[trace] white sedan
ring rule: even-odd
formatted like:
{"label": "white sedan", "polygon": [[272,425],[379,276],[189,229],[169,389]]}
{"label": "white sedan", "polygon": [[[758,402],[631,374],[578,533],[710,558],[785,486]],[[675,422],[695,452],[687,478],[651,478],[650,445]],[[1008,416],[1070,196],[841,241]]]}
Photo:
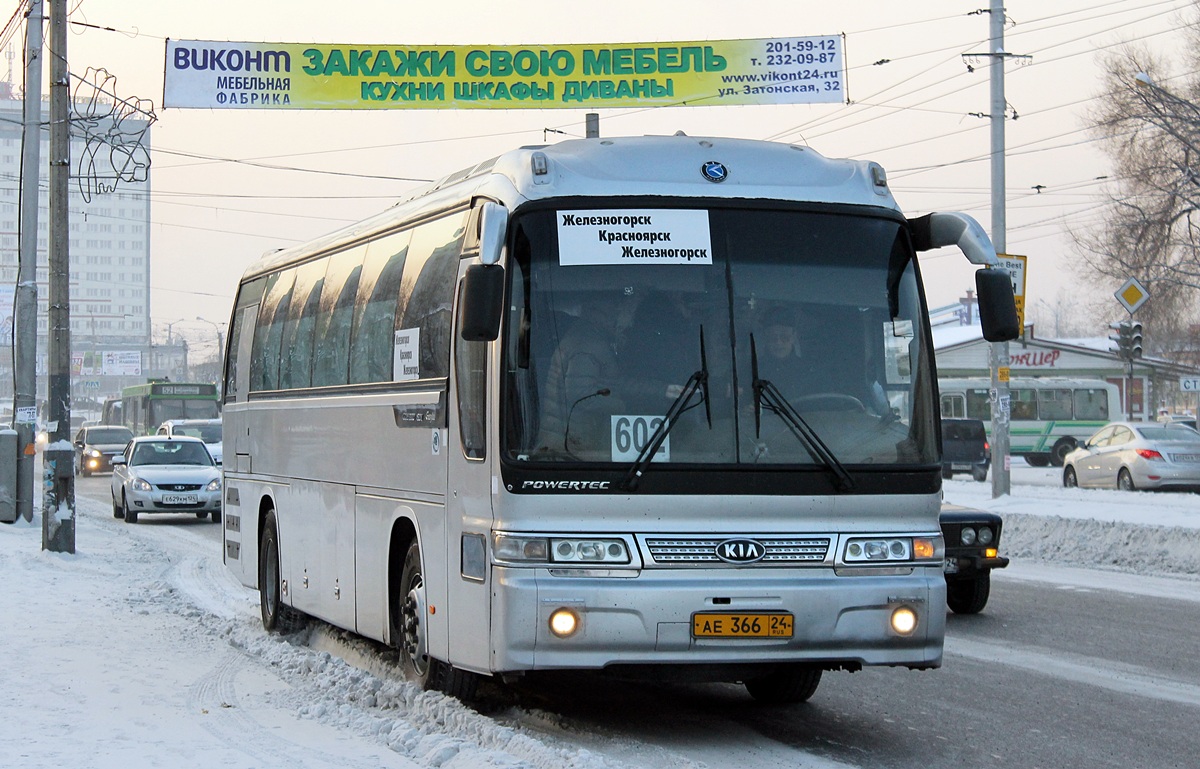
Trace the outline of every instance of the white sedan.
{"label": "white sedan", "polygon": [[1065,456],[1061,483],[1066,487],[1114,488],[1125,490],[1150,489],[1200,491],[1200,432],[1184,425],[1165,423],[1116,422],[1105,426],[1080,447]]}
{"label": "white sedan", "polygon": [[221,521],[221,474],[202,440],[190,437],[165,437],[156,435],[136,437],[126,447],[124,452],[114,458],[111,486],[114,517],[123,518],[128,523],[136,523],[140,514],[159,513],[193,513],[200,519],[210,516],[215,523]]}

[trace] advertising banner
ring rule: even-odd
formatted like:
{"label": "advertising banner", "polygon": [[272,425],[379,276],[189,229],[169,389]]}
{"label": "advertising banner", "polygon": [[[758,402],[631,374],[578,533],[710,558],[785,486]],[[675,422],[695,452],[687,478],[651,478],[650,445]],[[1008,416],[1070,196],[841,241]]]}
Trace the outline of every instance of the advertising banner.
{"label": "advertising banner", "polygon": [[575,108],[825,103],[846,102],[842,36],[822,36],[690,42],[539,46],[391,46],[189,41],[166,41],[163,106],[170,108],[229,109],[460,109]]}

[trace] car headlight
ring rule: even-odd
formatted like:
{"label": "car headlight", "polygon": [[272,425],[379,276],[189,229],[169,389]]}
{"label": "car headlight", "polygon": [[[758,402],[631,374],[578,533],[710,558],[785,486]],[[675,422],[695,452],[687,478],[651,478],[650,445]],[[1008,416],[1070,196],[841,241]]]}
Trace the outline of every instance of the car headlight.
{"label": "car headlight", "polygon": [[93,448],[87,450],[86,455],[93,458],[98,458],[102,456],[102,452]]}
{"label": "car headlight", "polygon": [[630,563],[630,555],[625,541],[621,539],[581,537],[539,537],[496,533],[494,537],[494,556],[499,561],[530,563]]}
{"label": "car headlight", "polygon": [[975,529],[969,526],[964,526],[961,531],[960,538],[961,544],[969,546],[975,543],[977,534]]}
{"label": "car headlight", "polygon": [[131,486],[135,491],[144,492],[148,492],[152,490],[152,485],[140,478],[137,478],[132,481]]}
{"label": "car headlight", "polygon": [[933,560],[944,558],[944,547],[941,537],[879,537],[875,538],[854,538],[847,541],[844,557],[846,563],[866,563]]}
{"label": "car headlight", "polygon": [[218,478],[209,482],[205,488],[205,491],[210,492],[215,492],[221,490],[221,480]]}
{"label": "car headlight", "polygon": [[994,539],[994,535],[992,531],[989,527],[984,526],[979,529],[978,534],[978,541],[980,545],[986,546],[992,543]]}

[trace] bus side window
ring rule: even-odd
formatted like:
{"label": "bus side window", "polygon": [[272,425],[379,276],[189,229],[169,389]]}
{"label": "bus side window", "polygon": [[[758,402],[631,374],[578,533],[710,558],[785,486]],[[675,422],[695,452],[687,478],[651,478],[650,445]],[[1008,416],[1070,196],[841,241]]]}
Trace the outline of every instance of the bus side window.
{"label": "bus side window", "polygon": [[418,328],[420,349],[419,377],[423,379],[447,376],[449,367],[451,320],[451,306],[464,236],[467,211],[462,211],[422,225],[415,230],[408,260],[405,267],[404,286],[410,289],[407,299],[397,311],[395,330]]}
{"label": "bus side window", "polygon": [[[486,454],[486,367],[488,343],[480,341],[466,341],[455,334],[455,368],[460,436],[464,455],[471,459],[484,459]],[[460,286],[459,301],[462,302]]]}
{"label": "bus side window", "polygon": [[318,316],[314,339],[314,357],[312,367],[312,383],[313,387],[346,384],[348,380],[348,369],[351,327],[354,307],[365,248],[356,248],[333,256],[326,276],[318,310]]}
{"label": "bus side window", "polygon": [[251,391],[273,390],[278,388],[280,351],[284,322],[288,312],[294,278],[294,270],[289,270],[271,277],[268,283],[255,332],[254,353],[252,357]]}
{"label": "bus side window", "polygon": [[360,276],[351,332],[349,383],[367,383],[392,380],[393,340],[393,323],[400,299],[401,283],[411,238],[411,230],[407,230],[370,242]]}
{"label": "bus side window", "polygon": [[1013,420],[1034,420],[1038,419],[1037,410],[1037,391],[1028,389],[1012,390],[1010,417]]}

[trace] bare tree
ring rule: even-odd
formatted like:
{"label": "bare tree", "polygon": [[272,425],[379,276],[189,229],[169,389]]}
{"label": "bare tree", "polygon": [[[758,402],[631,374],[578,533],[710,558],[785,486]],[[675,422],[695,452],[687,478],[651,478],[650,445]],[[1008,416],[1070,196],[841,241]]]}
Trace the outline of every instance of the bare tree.
{"label": "bare tree", "polygon": [[1200,296],[1200,105],[1200,1],[1192,10],[1192,20],[1183,26],[1186,43],[1181,61],[1185,74],[1173,77],[1159,55],[1133,46],[1104,60],[1105,92],[1088,117],[1113,165],[1112,181],[1099,223],[1092,231],[1074,233],[1079,253],[1099,283],[1114,287],[1129,277],[1137,277],[1153,297],[1137,314],[1146,323],[1148,339],[1159,349],[1174,347],[1193,334]]}

